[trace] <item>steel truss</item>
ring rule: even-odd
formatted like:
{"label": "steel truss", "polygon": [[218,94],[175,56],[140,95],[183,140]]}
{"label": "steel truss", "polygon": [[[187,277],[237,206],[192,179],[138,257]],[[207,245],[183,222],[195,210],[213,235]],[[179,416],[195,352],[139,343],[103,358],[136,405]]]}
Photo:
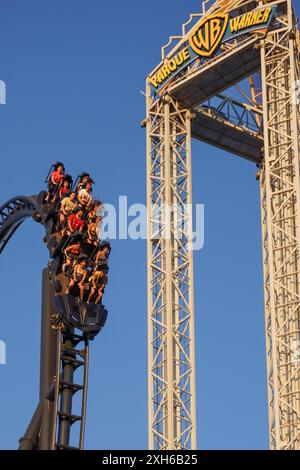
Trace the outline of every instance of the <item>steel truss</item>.
{"label": "steel truss", "polygon": [[179,104],[170,97],[155,102],[148,96],[147,146],[148,202],[148,298],[149,320],[149,448],[154,449],[179,449],[196,448],[195,384],[194,357],[193,261],[189,245],[191,241],[191,218],[186,205],[191,203],[191,114],[189,110],[181,108]]}
{"label": "steel truss", "polygon": [[[146,122],[147,134],[148,265],[149,427],[149,448],[154,449],[180,449],[196,447],[195,410],[193,276],[192,252],[188,250],[189,230],[185,233],[184,243],[178,242],[176,235],[176,218],[161,216],[161,207],[178,203],[180,208],[191,201],[191,137],[202,140],[260,164],[263,252],[266,328],[270,443],[272,449],[300,449],[300,246],[299,97],[296,90],[300,88],[299,53],[300,36],[291,0],[220,0],[203,2],[202,13],[190,16],[189,21],[182,26],[182,35],[172,37],[162,49],[162,61],[153,73],[183,45],[195,23],[206,16],[220,12],[244,13],[260,6],[277,5],[277,18],[269,31],[252,31],[220,47],[220,51],[207,60],[197,60],[175,76],[156,98],[151,97],[149,81],[146,88],[147,114]],[[226,89],[236,86],[248,103],[238,103],[234,97],[219,95]],[[243,79],[250,79],[251,97],[247,97],[243,86],[236,85]],[[262,90],[255,90],[252,74],[261,73]]]}
{"label": "steel truss", "polygon": [[272,449],[300,450],[300,444],[300,287],[299,283],[300,277],[300,185],[299,162],[299,110],[294,84],[300,79],[299,68],[299,54],[296,41],[298,31],[296,18],[293,14],[291,1],[283,2],[286,13],[280,17],[280,29],[270,33],[262,43],[261,52],[261,63],[263,90],[265,157],[262,168],[261,189],[263,245],[266,327],[268,374],[268,386],[270,445]]}

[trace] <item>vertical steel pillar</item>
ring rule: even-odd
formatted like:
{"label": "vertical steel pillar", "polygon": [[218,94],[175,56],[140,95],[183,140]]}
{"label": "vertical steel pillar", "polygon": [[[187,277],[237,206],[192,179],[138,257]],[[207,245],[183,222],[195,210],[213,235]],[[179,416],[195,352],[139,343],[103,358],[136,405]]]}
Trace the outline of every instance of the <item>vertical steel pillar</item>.
{"label": "vertical steel pillar", "polygon": [[[63,416],[71,416],[72,414],[73,393],[71,388],[65,388],[61,391],[60,410]],[[61,446],[70,446],[70,441],[71,421],[66,418],[62,418],[60,423],[58,437],[58,444]],[[68,363],[63,365],[62,371],[63,381],[67,383],[72,384],[74,380],[74,368],[72,363]],[[64,341],[64,345],[71,350],[74,346],[71,339],[67,339]],[[72,358],[76,356],[69,353]]]}
{"label": "vertical steel pillar", "polygon": [[279,3],[282,13],[278,19],[280,28],[269,33],[261,45],[261,63],[263,94],[265,154],[261,182],[261,194],[265,301],[267,354],[270,443],[272,449],[300,450],[300,359],[299,355],[300,345],[300,182],[299,159],[299,107],[295,90],[295,83],[300,80],[299,67],[299,53],[296,39],[298,30],[297,21],[293,12],[291,0]]}
{"label": "vertical steel pillar", "polygon": [[51,427],[53,407],[53,400],[48,400],[47,397],[50,387],[54,383],[54,379],[56,372],[56,361],[57,339],[57,333],[50,327],[51,320],[51,316],[53,312],[51,286],[50,284],[49,269],[46,267],[43,271],[42,280],[42,305],[41,328],[41,350],[40,373],[40,402],[44,401],[42,418],[41,423],[41,428],[38,443],[39,450],[49,450],[51,445]]}
{"label": "vertical steel pillar", "polygon": [[194,343],[193,266],[193,258],[191,248],[191,214],[186,210],[191,202],[191,114],[170,97],[159,100],[153,99],[150,94],[150,87],[147,81],[147,196],[148,218],[148,376],[149,398],[149,449],[196,449],[195,370]]}

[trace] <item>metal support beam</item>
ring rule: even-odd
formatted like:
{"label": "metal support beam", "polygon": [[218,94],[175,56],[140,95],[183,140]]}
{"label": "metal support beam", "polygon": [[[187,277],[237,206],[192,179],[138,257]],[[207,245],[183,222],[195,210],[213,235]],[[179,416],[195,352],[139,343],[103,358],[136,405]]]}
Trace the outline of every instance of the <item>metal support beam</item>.
{"label": "metal support beam", "polygon": [[20,443],[19,450],[30,450],[38,448],[40,451],[40,441],[41,427],[47,413],[46,422],[48,422],[50,416],[49,409],[49,403],[53,402],[55,388],[53,383],[47,392],[45,399],[41,400],[35,411],[26,431],[23,437],[19,441]]}
{"label": "metal support beam", "polygon": [[33,416],[23,437],[19,441],[20,445],[18,450],[32,450],[37,448],[38,437],[39,435],[44,408],[44,400],[38,406]]}
{"label": "metal support beam", "polygon": [[285,6],[287,12],[279,18],[280,26],[278,30],[269,33],[261,45],[261,64],[263,92],[265,156],[262,169],[261,188],[263,246],[267,352],[270,449],[300,450],[300,363],[298,354],[300,345],[300,186],[299,155],[299,107],[294,95],[294,83],[300,79],[299,68],[299,53],[296,42],[297,21],[293,13],[291,0],[280,3]]}
{"label": "metal support beam", "polygon": [[[56,371],[57,334],[51,327],[51,316],[53,312],[52,295],[49,273],[49,269],[45,268],[43,271],[42,280],[42,306],[41,329],[41,350],[40,373],[40,402],[46,397],[50,387],[54,382]],[[53,400],[47,400],[43,410],[43,415],[41,423],[41,428],[38,445],[40,450],[49,450],[51,447],[51,427],[53,407]]]}
{"label": "metal support beam", "polygon": [[148,350],[149,372],[148,380],[149,388],[149,449],[196,449],[195,375],[194,341],[193,268],[193,260],[191,248],[191,215],[188,209],[191,202],[191,113],[170,97],[157,101],[151,99],[149,84],[147,83],[147,191],[148,217]]}
{"label": "metal support beam", "polygon": [[[72,415],[72,408],[73,394],[71,388],[64,388],[61,393],[60,412],[64,415]],[[58,438],[58,444],[61,446],[68,446],[70,441],[71,422],[66,419],[62,419],[60,424]],[[68,363],[63,366],[62,372],[63,380],[69,383],[73,383],[74,371],[73,365],[70,363]],[[71,339],[67,339],[64,343],[65,346],[71,349],[73,348],[73,344]],[[71,358],[73,356],[70,354]]]}

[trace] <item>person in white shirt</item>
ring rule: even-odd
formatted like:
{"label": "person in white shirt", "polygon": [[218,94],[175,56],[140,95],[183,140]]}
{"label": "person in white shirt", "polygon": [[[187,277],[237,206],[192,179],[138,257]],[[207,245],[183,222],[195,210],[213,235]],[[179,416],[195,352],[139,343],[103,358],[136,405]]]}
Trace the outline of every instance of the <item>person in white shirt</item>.
{"label": "person in white shirt", "polygon": [[91,205],[92,201],[92,196],[91,191],[92,187],[90,183],[87,183],[85,187],[86,188],[81,189],[78,194],[78,200],[81,205],[88,208]]}
{"label": "person in white shirt", "polygon": [[73,210],[76,208],[77,204],[76,198],[76,194],[75,192],[71,192],[69,196],[65,197],[61,202],[60,207],[60,221],[61,227],[63,227],[67,219]]}

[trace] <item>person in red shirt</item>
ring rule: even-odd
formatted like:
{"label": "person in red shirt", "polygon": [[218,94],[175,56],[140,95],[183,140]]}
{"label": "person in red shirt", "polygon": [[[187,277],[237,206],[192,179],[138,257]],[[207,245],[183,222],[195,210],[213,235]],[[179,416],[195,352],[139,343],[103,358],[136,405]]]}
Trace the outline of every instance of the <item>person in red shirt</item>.
{"label": "person in red shirt", "polygon": [[81,233],[83,231],[85,223],[83,219],[84,213],[82,209],[79,209],[78,211],[71,213],[71,214],[68,219],[68,223],[67,234],[70,235],[75,232],[77,231]]}
{"label": "person in red shirt", "polygon": [[68,180],[64,179],[59,191],[59,195],[60,199],[62,199],[67,196],[70,191],[70,184]]}
{"label": "person in red shirt", "polygon": [[59,185],[62,181],[64,177],[63,168],[63,166],[61,165],[59,165],[56,170],[52,172],[51,177],[51,182],[54,186]]}
{"label": "person in red shirt", "polygon": [[54,170],[51,175],[50,178],[48,186],[48,193],[46,199],[46,201],[51,202],[54,200],[64,179],[64,165],[60,163],[58,163],[54,166]]}

